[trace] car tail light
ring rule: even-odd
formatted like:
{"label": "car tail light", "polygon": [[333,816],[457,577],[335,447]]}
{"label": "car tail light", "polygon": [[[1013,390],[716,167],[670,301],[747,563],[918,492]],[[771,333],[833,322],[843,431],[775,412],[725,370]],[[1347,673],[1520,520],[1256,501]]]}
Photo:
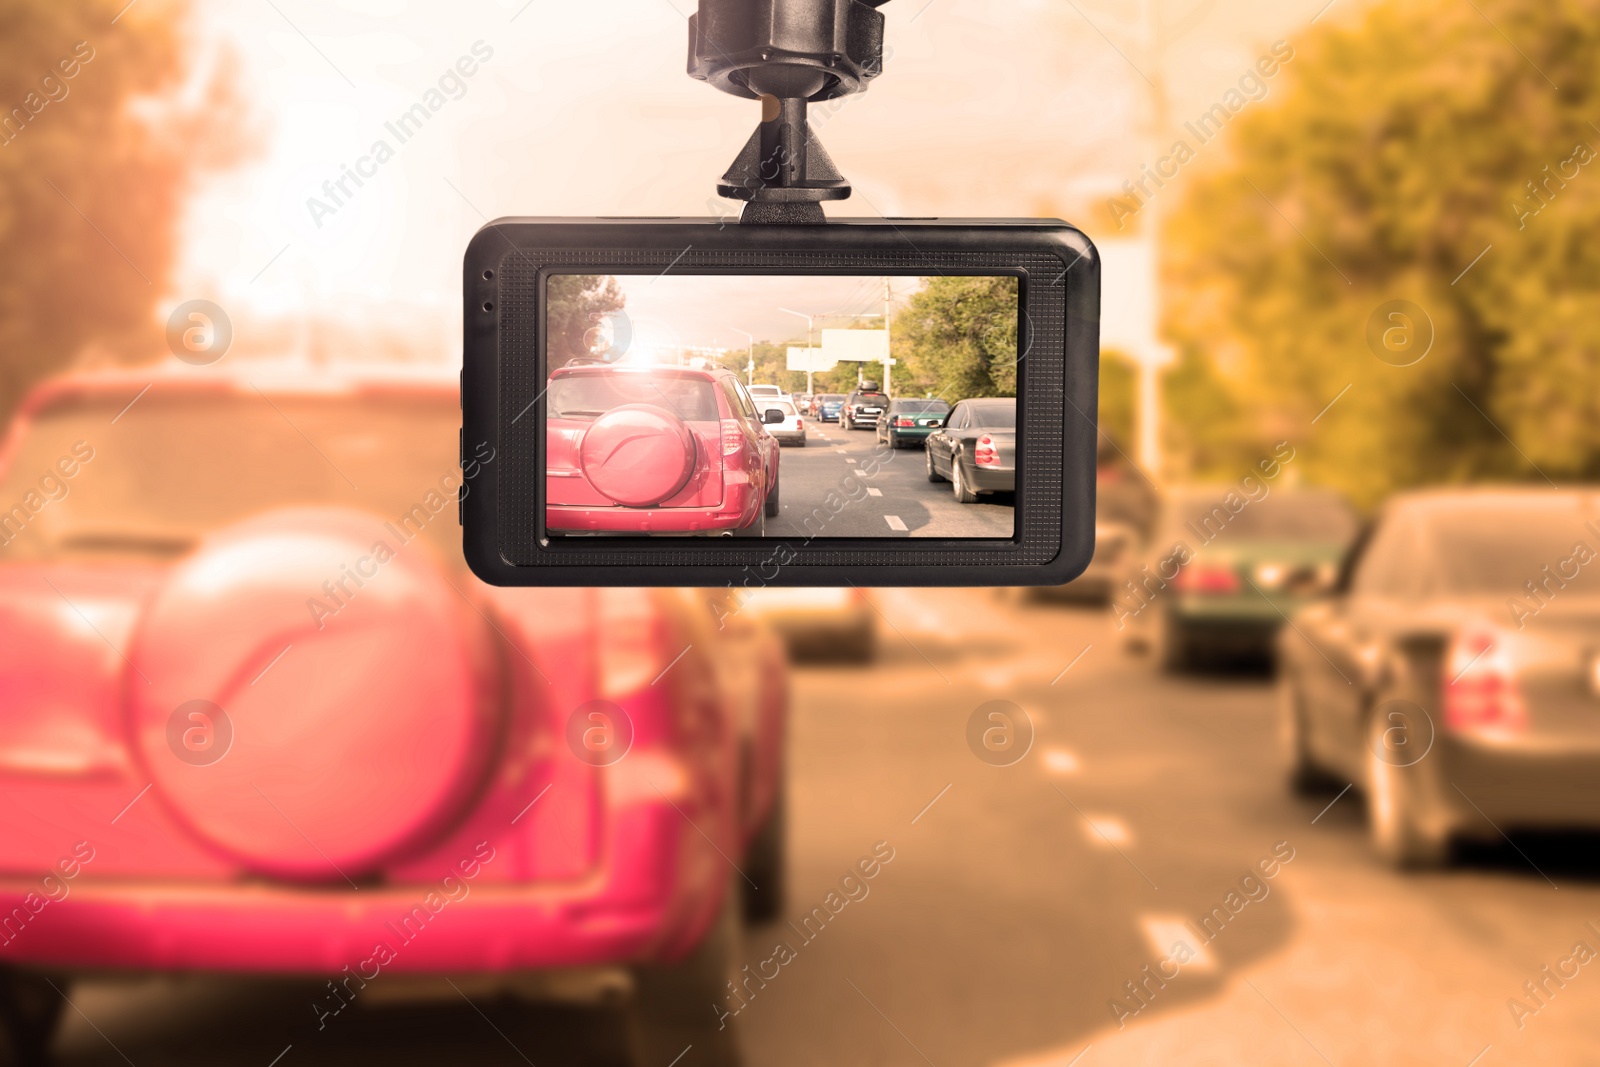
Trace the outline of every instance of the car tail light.
{"label": "car tail light", "polygon": [[803,418],[797,417],[796,420],[796,428],[803,430],[804,428],[804,423]]}
{"label": "car tail light", "polygon": [[977,439],[974,452],[974,463],[979,466],[1000,466],[1000,459],[997,447],[991,435],[984,434]]}
{"label": "car tail light", "polygon": [[662,633],[663,616],[651,593],[645,590],[604,588],[597,590],[597,624],[595,632],[600,695],[606,699],[616,700],[648,687],[668,665]]}
{"label": "car tail light", "polygon": [[1457,635],[1451,643],[1445,662],[1445,677],[1442,698],[1444,723],[1448,728],[1462,730],[1519,730],[1525,725],[1526,711],[1505,636],[1490,629],[1473,629]]}
{"label": "car tail light", "polygon": [[914,420],[903,417],[899,417],[894,420],[894,426],[901,428],[909,428],[914,426]]}
{"label": "car tail light", "polygon": [[1173,584],[1183,593],[1226,594],[1238,592],[1241,586],[1238,574],[1231,566],[1223,564],[1196,562],[1181,569]]}
{"label": "car tail light", "polygon": [[730,419],[723,419],[721,423],[722,452],[724,456],[736,454],[744,446],[744,437],[741,425],[738,420]]}

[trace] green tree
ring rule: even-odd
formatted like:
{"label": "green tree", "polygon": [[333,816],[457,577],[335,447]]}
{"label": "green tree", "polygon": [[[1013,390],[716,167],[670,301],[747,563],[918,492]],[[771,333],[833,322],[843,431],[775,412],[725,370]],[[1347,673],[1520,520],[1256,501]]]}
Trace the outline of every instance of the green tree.
{"label": "green tree", "polygon": [[[1600,218],[1600,9],[1600,0],[1526,4],[1505,0],[1392,0],[1371,9],[1349,28],[1321,27],[1284,72],[1281,103],[1256,107],[1230,127],[1235,152],[1198,182],[1170,226],[1168,270],[1174,284],[1168,327],[1185,354],[1179,371],[1206,401],[1204,419],[1186,413],[1183,433],[1208,466],[1249,464],[1269,440],[1314,441],[1297,462],[1302,472],[1372,503],[1397,486],[1493,478],[1593,478],[1600,473],[1600,248],[1591,240]],[[1384,304],[1409,300],[1423,312],[1394,318]]]}
{"label": "green tree", "polygon": [[1125,451],[1131,448],[1136,430],[1136,408],[1137,368],[1125,355],[1114,350],[1103,350],[1100,360],[1098,427],[1108,435]]}
{"label": "green tree", "polygon": [[188,5],[177,0],[150,0],[125,9],[126,0],[13,0],[0,8],[0,422],[32,383],[85,355],[116,361],[146,360],[165,352],[155,312],[175,258],[180,217],[186,196],[199,175],[240,159],[249,133],[239,98],[226,74],[196,94],[183,92],[197,48],[188,36]]}
{"label": "green tree", "polygon": [[552,371],[580,356],[603,355],[612,347],[625,347],[629,342],[629,326],[625,316],[613,314],[624,310],[625,298],[617,278],[610,276],[554,274],[547,281],[547,330],[549,366]]}
{"label": "green tree", "polygon": [[1017,395],[1019,294],[1015,277],[941,277],[930,279],[894,317],[890,340],[897,364],[894,370],[895,393],[916,396],[928,392],[952,402],[973,397]]}

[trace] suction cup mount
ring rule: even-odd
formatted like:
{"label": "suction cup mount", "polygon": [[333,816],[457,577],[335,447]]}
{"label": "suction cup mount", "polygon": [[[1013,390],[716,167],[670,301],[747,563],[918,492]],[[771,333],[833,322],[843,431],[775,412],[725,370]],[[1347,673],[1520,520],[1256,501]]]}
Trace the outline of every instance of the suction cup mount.
{"label": "suction cup mount", "polygon": [[740,222],[818,224],[825,222],[821,201],[848,199],[852,189],[810,129],[808,105],[862,92],[881,71],[885,17],[876,10],[888,0],[699,0],[698,12],[690,18],[688,74],[730,94],[762,101],[761,123],[717,186],[719,196],[746,201]]}

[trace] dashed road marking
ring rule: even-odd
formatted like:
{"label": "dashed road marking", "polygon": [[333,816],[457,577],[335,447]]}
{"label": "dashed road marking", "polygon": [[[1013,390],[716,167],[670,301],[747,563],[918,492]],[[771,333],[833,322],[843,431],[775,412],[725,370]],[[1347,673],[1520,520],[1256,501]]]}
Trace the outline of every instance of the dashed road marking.
{"label": "dashed road marking", "polygon": [[1100,847],[1111,847],[1118,848],[1132,844],[1131,832],[1123,821],[1114,815],[1085,815],[1086,834],[1091,844]]}
{"label": "dashed road marking", "polygon": [[870,496],[878,497],[882,497],[883,493],[881,489],[868,487],[867,491]]}
{"label": "dashed road marking", "polygon": [[892,515],[884,516],[886,522],[892,530],[899,532],[906,532],[908,528],[905,523],[900,517]]}
{"label": "dashed road marking", "polygon": [[1081,768],[1081,764],[1077,756],[1068,750],[1061,748],[1052,748],[1044,750],[1043,759],[1046,769],[1055,774],[1062,775],[1069,775],[1076,774]]}
{"label": "dashed road marking", "polygon": [[[1216,959],[1209,952],[1203,939],[1199,937],[1183,918],[1167,915],[1145,915],[1140,917],[1140,925],[1145,937],[1153,952],[1163,959],[1187,955],[1188,960],[1182,964],[1183,969],[1201,972],[1210,972],[1216,970]],[[1186,952],[1176,950],[1178,945],[1186,946]]]}

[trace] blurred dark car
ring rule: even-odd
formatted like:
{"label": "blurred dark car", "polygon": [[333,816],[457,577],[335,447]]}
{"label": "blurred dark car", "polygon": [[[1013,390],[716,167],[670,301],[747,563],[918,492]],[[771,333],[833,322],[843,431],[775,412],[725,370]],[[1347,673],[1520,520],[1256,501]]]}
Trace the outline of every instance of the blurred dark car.
{"label": "blurred dark car", "polygon": [[1371,838],[1379,853],[1399,866],[1442,862],[1454,838],[1497,839],[1502,831],[1540,827],[1600,828],[1600,515],[1600,495],[1593,490],[1481,489],[1419,492],[1392,499],[1347,561],[1336,596],[1299,612],[1281,638],[1281,709],[1293,784],[1303,788],[1330,781],[1359,783],[1367,792]]}
{"label": "blurred dark car", "polygon": [[1271,660],[1278,631],[1293,611],[1333,588],[1340,561],[1359,529],[1358,517],[1345,499],[1332,490],[1261,485],[1267,493],[1255,500],[1235,486],[1191,487],[1170,491],[1162,502],[1160,519],[1141,566],[1120,583],[1112,606],[1130,648],[1153,651],[1164,670],[1183,670],[1226,658]]}
{"label": "blurred dark car", "polygon": [[1016,591],[1023,600],[1057,600],[1103,606],[1113,601],[1120,584],[1128,580],[1148,544],[1160,506],[1160,497],[1149,476],[1128,457],[1123,449],[1102,429],[1097,450],[1095,548],[1089,565],[1079,577],[1061,586],[1025,587]]}
{"label": "blurred dark car", "polygon": [[821,422],[838,422],[847,396],[839,394],[826,394],[813,397],[811,415]]}
{"label": "blurred dark car", "polygon": [[716,627],[702,595],[670,590],[498,589],[478,583],[463,563],[456,496],[494,474],[494,451],[459,438],[455,374],[177,366],[65,378],[40,387],[23,403],[0,452],[0,761],[0,1016],[24,1062],[41,1061],[68,985],[79,974],[178,972],[330,977],[328,997],[313,1006],[325,1025],[347,1005],[331,989],[354,993],[381,970],[388,982],[630,966],[636,979],[633,1017],[644,1063],[666,1064],[689,1043],[718,1063],[731,1060],[730,1035],[713,1014],[734,959],[742,871],[763,890],[742,900],[748,915],[771,916],[782,853],[781,790],[786,667],[777,640],[755,622]]}
{"label": "blurred dark car", "polygon": [[951,410],[950,404],[938,399],[899,398],[891,400],[885,414],[876,424],[876,438],[896,448],[922,444],[931,433],[943,425]]}
{"label": "blurred dark car", "polygon": [[932,432],[925,442],[927,473],[929,482],[951,481],[957,502],[974,503],[980,494],[1015,491],[1017,403],[1015,398],[982,398],[960,401],[951,411],[944,427]]}
{"label": "blurred dark car", "polygon": [[852,392],[846,397],[841,410],[841,425],[844,430],[852,430],[874,426],[888,405],[890,399],[880,391],[876,383],[867,382],[862,388]]}
{"label": "blurred dark car", "polygon": [[1122,522],[1102,522],[1097,518],[1094,533],[1094,552],[1089,564],[1077,578],[1060,586],[1017,587],[1008,594],[1012,598],[1025,602],[1054,601],[1103,608],[1111,602],[1119,583],[1126,580],[1130,567],[1130,560],[1136,556],[1143,543],[1143,536],[1134,528]]}
{"label": "blurred dark car", "polygon": [[553,371],[547,392],[547,526],[552,531],[598,533],[733,534],[762,536],[765,519],[779,514],[779,445],[766,426],[785,422],[782,410],[758,411],[768,400],[784,405],[792,422],[797,422],[786,399],[752,396],[734,373],[720,368],[694,369],[665,366],[568,365]]}

